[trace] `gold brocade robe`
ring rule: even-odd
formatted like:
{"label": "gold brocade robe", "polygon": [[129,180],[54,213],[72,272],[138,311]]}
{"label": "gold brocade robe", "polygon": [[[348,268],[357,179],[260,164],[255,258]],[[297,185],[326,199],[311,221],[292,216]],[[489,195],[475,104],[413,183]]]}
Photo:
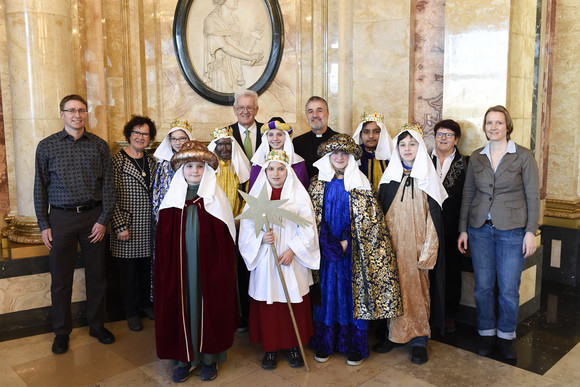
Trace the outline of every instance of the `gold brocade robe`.
{"label": "gold brocade robe", "polygon": [[240,185],[238,177],[234,170],[230,160],[226,162],[218,158],[219,164],[219,168],[216,174],[216,182],[225,193],[231,206],[234,217],[240,216],[244,203],[237,189],[245,190],[244,185]]}
{"label": "gold brocade robe", "polygon": [[[383,319],[401,315],[403,311],[396,262],[388,232],[384,225],[384,215],[376,198],[371,190],[351,189],[349,193],[352,245],[352,276],[353,318],[367,320]],[[319,232],[324,204],[324,194],[326,182],[314,179],[308,190],[312,199],[317,224]],[[314,273],[316,282],[319,273]]]}
{"label": "gold brocade robe", "polygon": [[429,270],[434,268],[437,261],[439,243],[436,230],[429,211],[428,197],[426,193],[419,189],[415,181],[411,185],[411,177],[406,173],[386,214],[387,226],[391,234],[393,247],[397,260],[403,305],[404,315],[389,320],[389,340],[398,343],[406,343],[415,337],[424,336],[430,337],[430,295]]}

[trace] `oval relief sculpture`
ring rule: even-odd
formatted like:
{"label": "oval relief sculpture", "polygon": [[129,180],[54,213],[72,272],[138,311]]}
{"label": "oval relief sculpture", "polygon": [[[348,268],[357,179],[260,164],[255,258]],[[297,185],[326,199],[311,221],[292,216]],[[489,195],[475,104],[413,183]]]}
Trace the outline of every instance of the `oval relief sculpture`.
{"label": "oval relief sculpture", "polygon": [[176,8],[173,32],[175,50],[180,68],[189,85],[199,94],[212,102],[224,105],[233,105],[233,94],[240,89],[251,89],[260,94],[267,89],[275,76],[281,59],[283,47],[283,23],[280,9],[276,0],[180,0]]}

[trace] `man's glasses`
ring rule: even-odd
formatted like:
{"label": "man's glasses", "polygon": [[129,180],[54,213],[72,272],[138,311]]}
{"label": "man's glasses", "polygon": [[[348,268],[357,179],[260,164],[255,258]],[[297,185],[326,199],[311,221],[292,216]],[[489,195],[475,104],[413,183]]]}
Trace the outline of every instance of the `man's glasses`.
{"label": "man's glasses", "polygon": [[182,137],[176,138],[170,137],[170,142],[173,143],[184,143],[188,141],[189,139],[186,137]]}
{"label": "man's glasses", "polygon": [[87,113],[88,111],[85,109],[66,109],[61,111],[69,113],[72,115],[75,115],[76,113],[83,114]]}
{"label": "man's glasses", "polygon": [[453,133],[448,133],[438,132],[436,135],[436,137],[443,137],[445,136],[449,138],[455,136],[455,134]]}
{"label": "man's glasses", "polygon": [[131,133],[135,134],[137,137],[141,136],[145,137],[149,137],[150,135],[150,133],[146,133],[133,130]]}
{"label": "man's glasses", "polygon": [[255,107],[251,106],[240,106],[235,108],[237,112],[243,112],[245,110],[250,113],[253,113],[256,109]]}

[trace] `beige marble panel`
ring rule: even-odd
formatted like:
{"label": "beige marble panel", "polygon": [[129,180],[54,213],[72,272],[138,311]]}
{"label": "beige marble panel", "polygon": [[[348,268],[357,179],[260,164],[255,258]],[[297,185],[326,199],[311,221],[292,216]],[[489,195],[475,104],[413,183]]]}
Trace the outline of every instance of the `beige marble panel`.
{"label": "beige marble panel", "polygon": [[467,272],[461,271],[461,283],[462,287],[461,292],[460,304],[474,308],[476,307],[474,296],[474,276],[472,272]]}
{"label": "beige marble panel", "polygon": [[580,197],[580,122],[577,115],[580,110],[580,52],[577,48],[580,34],[580,3],[573,0],[562,0],[557,3],[556,11],[555,38],[553,65],[552,106],[551,120],[548,126],[550,130],[550,150],[548,166],[547,194],[549,198],[567,200],[575,200]]}
{"label": "beige marble panel", "polygon": [[526,302],[534,298],[536,294],[537,276],[536,278],[537,270],[537,266],[532,266],[522,272],[521,281],[519,292],[520,298],[520,305],[522,305]]}
{"label": "beige marble panel", "polygon": [[445,8],[446,12],[445,23],[445,78],[443,96],[443,118],[456,119],[462,127],[464,133],[459,144],[463,153],[468,154],[487,142],[481,128],[484,114],[488,107],[500,104],[505,105],[506,100],[509,36],[510,8],[511,1],[505,0],[491,2],[483,0],[476,0],[468,2],[460,0],[447,0]]}
{"label": "beige marble panel", "polygon": [[9,57],[12,112],[13,119],[36,119],[59,118],[58,103],[62,97],[74,91],[74,71],[69,56],[64,53],[71,49],[70,18],[56,15],[41,13],[7,13],[8,49],[7,53]]}
{"label": "beige marble panel", "polygon": [[[39,274],[0,279],[0,314],[29,310],[50,306],[51,304],[50,292],[51,278],[49,273]],[[76,269],[73,278],[73,286],[72,303],[86,300],[86,293],[84,269]]]}
{"label": "beige marble panel", "polygon": [[410,37],[410,8],[408,0],[386,1],[377,2],[368,0],[360,2],[353,9],[354,18],[353,29],[353,93],[352,104],[353,118],[350,130],[351,135],[360,122],[360,116],[363,111],[370,112],[379,112],[385,116],[385,123],[392,137],[396,135],[402,124],[408,121],[409,111],[409,63]]}
{"label": "beige marble panel", "polygon": [[8,0],[3,2],[5,8],[7,13],[30,12],[38,13],[53,14],[68,17],[70,17],[70,0],[22,0],[16,1],[12,0]]}
{"label": "beige marble panel", "polygon": [[[13,119],[12,126],[15,134],[12,151],[15,157],[14,170],[16,177],[16,182],[17,201],[15,197],[14,199],[17,203],[19,215],[36,218],[33,197],[35,161],[35,150],[38,142],[45,137],[62,129],[63,123],[59,117],[54,119]],[[53,100],[53,103],[58,110],[58,103]]]}

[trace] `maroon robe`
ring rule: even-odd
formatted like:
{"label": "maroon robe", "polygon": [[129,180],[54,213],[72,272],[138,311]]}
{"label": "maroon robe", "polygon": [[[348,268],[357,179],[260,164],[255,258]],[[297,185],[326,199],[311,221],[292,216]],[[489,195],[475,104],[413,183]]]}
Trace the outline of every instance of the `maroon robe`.
{"label": "maroon robe", "polygon": [[[162,359],[171,359],[187,362],[193,359],[187,296],[187,260],[185,242],[185,228],[187,213],[186,209],[167,208],[160,211],[156,237],[154,282],[154,295],[156,344],[158,357]],[[197,197],[193,200],[186,201],[186,205],[196,205],[199,222],[199,271],[201,279],[202,299],[201,320],[199,324],[199,341],[197,351],[201,353],[214,354],[226,350],[232,346],[235,332],[239,321],[235,283],[235,251],[234,242],[225,223],[208,213],[203,206],[203,199]]]}

